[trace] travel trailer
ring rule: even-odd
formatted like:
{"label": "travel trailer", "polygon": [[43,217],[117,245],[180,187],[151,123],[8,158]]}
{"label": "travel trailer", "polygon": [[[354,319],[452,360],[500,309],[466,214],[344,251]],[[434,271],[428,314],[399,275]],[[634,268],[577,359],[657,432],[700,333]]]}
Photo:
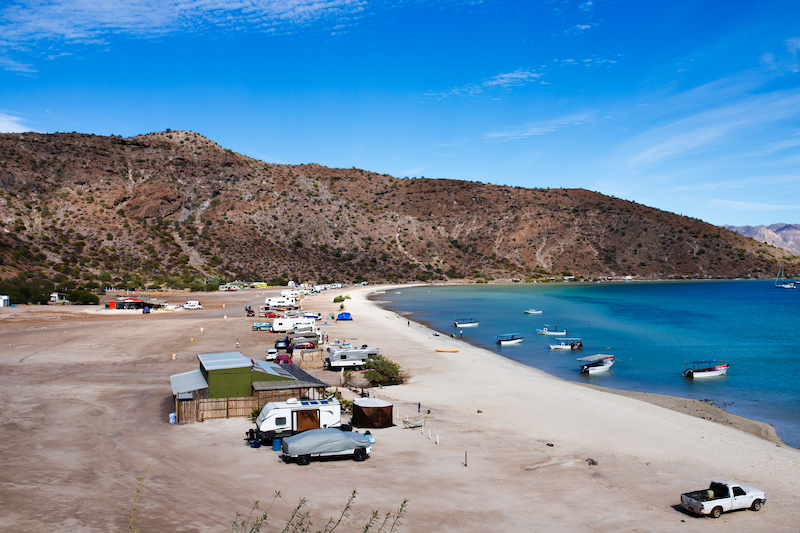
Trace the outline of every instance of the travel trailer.
{"label": "travel trailer", "polygon": [[297,329],[301,329],[305,331],[314,332],[316,331],[316,320],[313,318],[299,317],[301,318],[275,318],[272,325],[272,332],[286,332]]}
{"label": "travel trailer", "polygon": [[284,402],[271,402],[266,404],[256,420],[255,437],[259,440],[268,440],[290,436],[311,429],[341,426],[341,406],[338,400],[332,396],[324,400],[299,400],[295,398],[290,398]]}
{"label": "travel trailer", "polygon": [[380,354],[378,347],[371,347],[363,344],[361,347],[350,347],[335,349],[330,352],[330,356],[325,359],[325,367],[331,370],[336,370],[344,368],[358,368],[363,366],[368,358]]}

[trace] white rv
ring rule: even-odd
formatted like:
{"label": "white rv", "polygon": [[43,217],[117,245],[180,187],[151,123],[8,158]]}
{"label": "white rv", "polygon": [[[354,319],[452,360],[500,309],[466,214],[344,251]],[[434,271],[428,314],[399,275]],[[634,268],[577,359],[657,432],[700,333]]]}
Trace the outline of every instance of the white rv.
{"label": "white rv", "polygon": [[291,398],[284,402],[271,402],[266,404],[257,418],[256,422],[259,439],[269,439],[286,437],[310,429],[337,427],[341,426],[341,406],[338,400],[332,396],[324,400],[299,400],[295,398]]}
{"label": "white rv", "polygon": [[190,300],[183,304],[183,308],[186,309],[193,310],[198,309],[202,309],[202,306],[198,300]]}
{"label": "white rv", "polygon": [[378,347],[371,347],[363,344],[361,347],[351,347],[335,349],[331,352],[329,347],[330,356],[325,359],[325,367],[331,370],[336,370],[344,368],[358,368],[363,366],[368,358],[380,354]]}
{"label": "white rv", "polygon": [[313,318],[301,317],[299,318],[275,318],[272,325],[273,332],[287,332],[296,329],[300,329],[312,332],[316,332],[316,320]]}
{"label": "white rv", "polygon": [[296,306],[296,302],[294,298],[274,297],[267,297],[265,300],[265,304],[271,308],[275,308],[294,309]]}

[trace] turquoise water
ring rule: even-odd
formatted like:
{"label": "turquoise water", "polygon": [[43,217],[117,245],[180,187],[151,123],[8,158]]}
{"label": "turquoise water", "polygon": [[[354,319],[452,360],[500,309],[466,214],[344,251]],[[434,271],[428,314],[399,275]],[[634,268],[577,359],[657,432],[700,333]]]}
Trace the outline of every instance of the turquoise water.
{"label": "turquoise water", "polygon": [[[459,333],[453,325],[454,317],[479,319],[480,327],[462,329],[465,341],[568,380],[625,390],[657,393],[710,401],[732,413],[773,424],[781,440],[798,449],[800,445],[800,290],[775,290],[772,281],[696,281],[692,282],[578,283],[446,286],[390,290],[378,297],[384,307],[399,312],[413,312],[413,318],[444,334]],[[681,377],[685,361],[721,359],[731,365],[727,375],[698,381]],[[581,337],[585,349],[581,352],[548,349],[555,337],[536,335],[535,329],[546,325],[566,326],[570,337]],[[576,357],[611,353],[617,361],[608,373],[590,376],[579,374]],[[495,335],[520,332],[526,337],[522,345],[497,347]],[[524,314],[528,308],[542,309],[541,316]]]}

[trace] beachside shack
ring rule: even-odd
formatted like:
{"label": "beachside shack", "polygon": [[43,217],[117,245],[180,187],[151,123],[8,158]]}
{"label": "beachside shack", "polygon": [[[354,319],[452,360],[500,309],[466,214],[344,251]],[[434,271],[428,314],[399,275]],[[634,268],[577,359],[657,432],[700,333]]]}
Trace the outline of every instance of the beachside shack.
{"label": "beachside shack", "polygon": [[315,379],[299,369],[286,370],[290,365],[282,366],[269,362],[247,358],[239,352],[198,354],[199,369],[173,375],[170,379],[173,392],[177,422],[186,422],[216,418],[249,416],[254,408],[261,408],[270,401],[292,397],[322,397],[328,384]]}

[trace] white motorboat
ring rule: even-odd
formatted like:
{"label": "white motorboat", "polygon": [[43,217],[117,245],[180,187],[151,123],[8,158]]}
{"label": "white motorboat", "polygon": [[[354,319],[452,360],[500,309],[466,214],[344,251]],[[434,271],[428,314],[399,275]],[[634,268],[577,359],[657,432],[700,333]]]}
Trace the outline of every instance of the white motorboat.
{"label": "white motorboat", "polygon": [[542,310],[536,310],[532,308],[525,311],[526,314],[542,314]]}
{"label": "white motorboat", "polygon": [[576,359],[580,362],[579,367],[581,373],[594,374],[608,371],[615,361],[614,356],[612,355],[596,354],[598,355],[583,357]]}
{"label": "white motorboat", "polygon": [[566,336],[568,333],[567,329],[558,326],[546,325],[540,329],[536,329],[537,334],[541,335]]}
{"label": "white motorboat", "polygon": [[478,327],[480,322],[472,318],[456,318],[454,321],[454,326],[458,328]]}
{"label": "white motorboat", "polygon": [[524,339],[523,335],[518,333],[512,333],[510,334],[503,334],[497,336],[497,343],[501,346],[511,345],[516,344],[522,343]]}
{"label": "white motorboat", "polygon": [[580,338],[564,338],[560,339],[557,339],[558,344],[549,344],[551,350],[579,350],[583,348],[582,342]]}
{"label": "white motorboat", "polygon": [[784,270],[784,263],[782,260],[779,271],[776,277],[775,286],[776,288],[787,289],[795,289],[796,287],[795,282],[786,280]]}
{"label": "white motorboat", "polygon": [[684,377],[695,378],[701,378],[725,375],[729,367],[730,366],[723,361],[714,360],[702,361],[685,362],[686,368],[682,374]]}

